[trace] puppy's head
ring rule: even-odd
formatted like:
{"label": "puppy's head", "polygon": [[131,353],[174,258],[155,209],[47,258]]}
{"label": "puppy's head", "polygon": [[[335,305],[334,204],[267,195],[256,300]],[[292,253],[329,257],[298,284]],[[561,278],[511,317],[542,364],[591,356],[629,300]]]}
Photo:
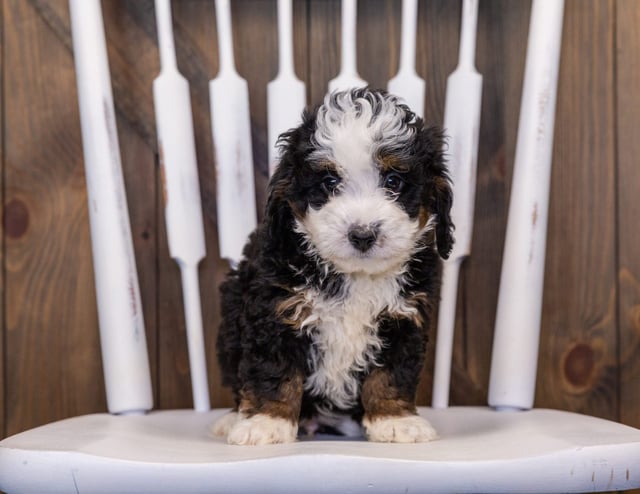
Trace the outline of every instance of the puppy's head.
{"label": "puppy's head", "polygon": [[271,181],[266,221],[274,220],[286,210],[291,212],[294,229],[304,237],[306,251],[339,272],[377,274],[398,271],[422,245],[421,241],[428,231],[435,229],[437,249],[442,257],[447,258],[452,246],[452,226],[449,213],[452,199],[442,155],[442,133],[434,128],[424,128],[422,121],[395,97],[383,91],[358,89],[328,94],[323,104],[313,111],[304,113],[302,125],[281,136],[281,161]]}

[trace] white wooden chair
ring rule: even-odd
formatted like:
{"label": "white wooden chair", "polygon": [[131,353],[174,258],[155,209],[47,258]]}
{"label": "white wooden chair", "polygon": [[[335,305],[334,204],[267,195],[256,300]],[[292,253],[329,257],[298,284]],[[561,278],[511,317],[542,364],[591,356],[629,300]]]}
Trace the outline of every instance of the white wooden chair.
{"label": "white wooden chair", "polygon": [[[640,487],[640,430],[605,420],[563,411],[532,409],[535,355],[539,309],[535,293],[520,297],[534,302],[516,309],[531,315],[532,325],[511,337],[529,343],[527,353],[505,338],[500,324],[509,324],[508,297],[518,286],[501,295],[493,359],[489,407],[447,407],[448,367],[451,353],[446,342],[438,350],[434,408],[418,409],[440,433],[436,442],[409,445],[368,443],[328,436],[284,445],[239,447],[210,436],[209,425],[226,410],[209,410],[199,336],[199,299],[192,291],[194,267],[204,254],[195,222],[194,231],[177,231],[195,240],[190,247],[173,242],[170,252],[182,264],[196,410],[151,411],[151,397],[141,316],[131,313],[130,291],[118,288],[134,286],[134,296],[138,298],[128,224],[123,197],[113,111],[99,0],[71,0],[73,29],[90,200],[97,201],[91,219],[109,412],[67,419],[15,435],[0,442],[0,489],[10,493],[61,492],[108,493],[355,492],[377,493],[412,492],[574,492],[624,490]],[[528,155],[528,136],[532,131],[541,151],[537,158],[549,164],[556,96],[550,97],[547,114],[526,111],[540,89],[547,88],[555,95],[559,38],[563,3],[556,0],[534,0],[518,142],[519,154]],[[520,210],[529,211],[512,201],[502,283],[510,284],[508,270],[518,269],[518,246],[525,237],[528,250],[531,239],[514,227]],[[544,201],[549,189],[528,180],[525,158],[517,156],[514,183],[521,197]],[[123,265],[102,266],[96,240],[109,239],[111,249],[118,248]],[[164,166],[170,168],[174,144],[188,150],[193,138],[188,131],[176,144],[164,141]],[[175,71],[171,39],[161,40],[163,73]],[[156,103],[160,140],[165,134],[162,125],[163,111],[168,111],[173,119],[186,118],[180,109]],[[541,274],[544,263],[544,239],[535,241],[543,247],[528,275],[538,280],[537,291],[542,289]],[[165,83],[184,97],[185,86],[174,73],[155,88],[161,94]],[[169,171],[167,181],[177,172],[193,192],[198,177],[186,172]],[[157,2],[158,23],[170,23],[168,3]],[[182,208],[200,207],[197,192],[178,200]],[[551,45],[542,47],[543,58],[535,57],[541,26]],[[459,212],[458,232],[471,226]],[[540,143],[540,128],[547,130]],[[191,122],[180,120],[189,131]],[[224,10],[223,1],[218,0],[217,7]]]}

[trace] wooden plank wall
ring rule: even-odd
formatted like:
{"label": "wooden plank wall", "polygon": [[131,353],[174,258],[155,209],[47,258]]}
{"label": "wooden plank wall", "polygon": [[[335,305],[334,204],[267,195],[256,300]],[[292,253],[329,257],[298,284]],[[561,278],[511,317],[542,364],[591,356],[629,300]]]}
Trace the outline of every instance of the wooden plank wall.
{"label": "wooden plank wall", "polygon": [[640,231],[638,227],[640,215],[640,176],[638,161],[640,142],[637,131],[640,120],[640,96],[637,89],[640,85],[640,65],[637,47],[640,46],[640,34],[637,27],[640,22],[640,7],[635,0],[623,0],[618,3],[616,16],[617,80],[617,107],[616,135],[618,172],[617,179],[617,220],[619,259],[617,272],[619,296],[618,302],[619,344],[618,350],[620,397],[620,420],[640,428],[640,395],[638,391],[640,379]]}
{"label": "wooden plank wall", "polygon": [[[635,0],[567,0],[560,76],[540,362],[536,405],[578,411],[640,426],[640,172],[638,165],[640,113],[640,35],[640,3]],[[67,4],[65,0],[2,0],[0,14],[3,34],[0,55],[2,79],[0,156],[3,218],[0,281],[0,438],[63,417],[105,410],[76,89]],[[151,86],[159,67],[152,0],[103,0],[117,119],[151,361],[156,407],[163,408],[191,406],[189,375],[178,270],[168,255],[160,189]],[[454,404],[484,404],[486,399],[491,345],[518,117],[530,6],[529,1],[485,0],[480,2],[477,68],[485,76],[473,256],[464,264],[458,308],[452,398]],[[218,256],[216,237],[215,179],[207,84],[217,73],[218,59],[213,1],[184,0],[172,3],[179,67],[191,85],[208,254],[200,269],[212,402],[217,407],[230,405],[230,393],[221,389],[213,348],[219,320],[217,287],[227,269]],[[239,71],[249,82],[258,203],[264,205],[266,180],[266,83],[275,77],[277,66],[276,0],[234,0],[233,7],[235,50]],[[294,0],[295,63],[312,105],[321,102],[327,82],[339,72],[340,5],[338,0]],[[425,115],[428,123],[442,123],[446,79],[457,59],[460,4],[449,0],[420,0],[417,68],[427,82]],[[358,53],[360,74],[374,86],[383,86],[398,68],[400,29],[400,0],[366,0],[359,4]],[[431,361],[424,371],[419,403],[430,402]]]}

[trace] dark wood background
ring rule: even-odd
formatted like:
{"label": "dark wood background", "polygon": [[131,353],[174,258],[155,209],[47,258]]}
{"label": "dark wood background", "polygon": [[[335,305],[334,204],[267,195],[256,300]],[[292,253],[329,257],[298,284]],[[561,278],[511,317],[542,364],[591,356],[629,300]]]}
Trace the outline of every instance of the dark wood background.
{"label": "dark wood background", "polygon": [[[640,2],[636,0],[568,0],[566,4],[555,139],[542,336],[536,406],[579,411],[640,427],[640,139]],[[67,3],[63,0],[3,0],[1,4],[2,128],[1,153],[3,206],[0,339],[0,437],[60,418],[106,410],[99,346],[79,119]],[[192,406],[178,268],[168,256],[161,199],[151,86],[159,66],[152,0],[104,0],[103,5],[119,133],[147,331],[156,405],[159,409]],[[485,76],[473,255],[464,266],[459,303],[452,399],[455,404],[486,403],[491,344],[513,160],[530,8],[529,1],[485,0],[480,2],[477,68]],[[200,272],[213,406],[230,406],[230,393],[221,389],[213,348],[219,317],[217,287],[227,269],[217,256],[214,173],[207,82],[216,75],[218,62],[213,1],[183,0],[172,3],[179,67],[191,84],[208,253]],[[264,204],[267,178],[266,145],[266,83],[275,77],[277,66],[276,0],[235,0],[233,6],[235,49],[239,71],[249,81],[256,183],[260,207]],[[294,1],[296,70],[306,83],[310,104],[320,103],[328,80],[338,74],[340,3],[336,0],[298,0]],[[431,123],[442,123],[446,78],[457,62],[460,2],[420,0],[417,69],[427,82],[425,118]],[[366,0],[359,3],[358,55],[360,75],[374,86],[384,86],[399,64],[400,0]],[[429,404],[432,360],[421,383],[420,404]]]}

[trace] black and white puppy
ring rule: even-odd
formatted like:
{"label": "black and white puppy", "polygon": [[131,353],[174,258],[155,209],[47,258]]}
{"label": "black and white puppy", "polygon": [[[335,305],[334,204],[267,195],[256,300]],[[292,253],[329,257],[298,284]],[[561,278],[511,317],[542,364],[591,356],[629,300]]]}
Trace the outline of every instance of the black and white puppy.
{"label": "black and white puppy", "polygon": [[346,433],[360,433],[360,423],[368,440],[390,442],[415,442],[432,440],[436,434],[428,422],[416,414],[415,393],[425,354],[426,333],[437,297],[439,256],[446,258],[452,248],[451,191],[443,159],[443,138],[440,129],[429,127],[394,96],[382,91],[359,89],[329,94],[319,108],[304,113],[302,125],[281,136],[281,160],[271,182],[264,221],[251,236],[238,269],[232,271],[222,286],[222,322],[218,339],[218,355],[225,384],[232,387],[238,407],[213,425],[213,431],[233,444],[263,444],[295,441],[300,424],[310,430],[324,426]]}

